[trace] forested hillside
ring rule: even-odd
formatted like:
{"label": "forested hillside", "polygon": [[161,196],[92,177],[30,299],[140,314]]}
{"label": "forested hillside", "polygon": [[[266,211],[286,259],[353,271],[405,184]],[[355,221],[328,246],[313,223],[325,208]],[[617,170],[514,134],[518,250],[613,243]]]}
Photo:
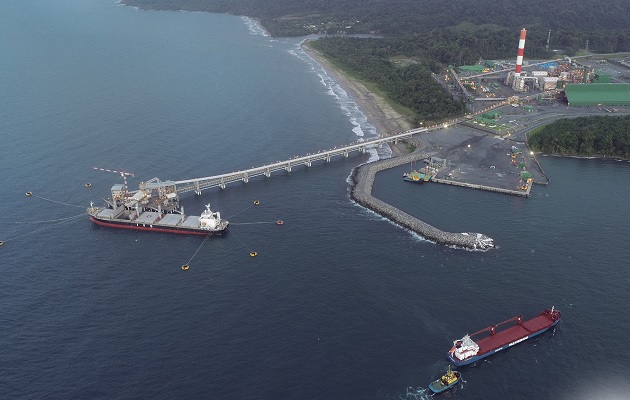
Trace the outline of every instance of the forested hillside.
{"label": "forested hillside", "polygon": [[[329,36],[318,39],[317,44],[320,50],[327,52],[336,47],[341,47],[350,56],[368,55],[388,59],[399,57],[410,58],[431,68],[434,72],[438,72],[446,65],[455,65],[474,64],[481,58],[485,59],[514,58],[516,45],[518,41],[518,31],[491,25],[479,26],[459,27],[434,31],[421,37],[389,37],[381,39],[363,39],[359,40],[345,36]],[[544,39],[535,33],[528,38],[527,53],[527,58],[546,58],[551,56],[545,49],[546,35]]]}
{"label": "forested hillside", "polygon": [[562,119],[531,133],[528,140],[531,149],[549,154],[589,156],[604,156],[630,159],[630,116],[613,117],[609,116],[594,116],[592,117],[583,117],[572,119]]}
{"label": "forested hillside", "polygon": [[229,13],[259,18],[267,30],[274,36],[297,36],[312,33],[377,33],[389,36],[407,36],[422,35],[466,23],[473,25],[490,24],[516,30],[525,27],[541,41],[546,41],[547,31],[552,30],[551,47],[573,50],[583,48],[588,38],[590,50],[598,52],[630,51],[630,8],[627,0],[607,0],[603,2],[594,2],[590,0],[559,0],[552,2],[545,0],[530,0],[524,3],[501,0],[374,0],[367,1],[352,0],[122,0],[126,4],[151,9],[181,9]]}

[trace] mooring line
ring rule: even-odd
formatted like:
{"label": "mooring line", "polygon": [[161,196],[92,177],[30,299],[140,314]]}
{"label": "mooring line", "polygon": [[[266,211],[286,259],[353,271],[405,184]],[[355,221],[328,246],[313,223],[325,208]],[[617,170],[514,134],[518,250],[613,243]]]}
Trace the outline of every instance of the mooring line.
{"label": "mooring line", "polygon": [[202,242],[193,255],[185,265],[188,266],[193,259],[197,254],[202,247],[211,235],[211,233],[208,233]]}
{"label": "mooring line", "polygon": [[226,219],[230,219],[244,212],[253,206],[255,204],[252,204],[250,205],[244,209],[235,214],[234,214],[230,216],[226,217]]}
{"label": "mooring line", "polygon": [[[246,250],[249,250],[247,245],[236,235],[234,233],[231,229],[230,231],[230,236],[234,236],[243,246]],[[250,255],[252,252],[253,251],[250,251]]]}
{"label": "mooring line", "polygon": [[230,222],[230,225],[247,225],[264,224],[276,224],[277,222],[278,221],[273,221],[269,222],[263,221],[265,222],[250,222],[238,223]]}
{"label": "mooring line", "polygon": [[47,223],[65,221],[79,216],[86,215],[83,213],[77,215],[69,217],[51,220],[29,221],[0,221],[0,224],[32,224]]}
{"label": "mooring line", "polygon": [[6,242],[11,241],[28,235],[43,231],[78,219],[86,214],[79,214],[79,215],[72,217],[66,219],[56,224],[52,225],[23,234],[6,239],[3,241]]}
{"label": "mooring line", "polygon": [[59,204],[71,206],[81,208],[87,208],[84,206],[76,205],[62,202],[46,198],[33,194],[32,193],[32,197],[36,197],[41,199],[44,200]]}

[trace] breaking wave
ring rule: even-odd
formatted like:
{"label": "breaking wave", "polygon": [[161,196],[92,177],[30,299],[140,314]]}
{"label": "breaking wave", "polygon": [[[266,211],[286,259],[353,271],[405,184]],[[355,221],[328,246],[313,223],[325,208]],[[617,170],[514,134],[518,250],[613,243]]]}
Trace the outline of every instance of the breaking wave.
{"label": "breaking wave", "polygon": [[251,35],[257,35],[266,37],[270,37],[269,33],[255,20],[249,17],[243,16],[241,18],[245,23],[249,30]]}
{"label": "breaking wave", "polygon": [[[326,93],[334,97],[338,104],[353,126],[352,130],[358,138],[359,142],[369,138],[378,136],[375,127],[369,123],[367,118],[364,113],[360,110],[357,104],[341,86],[338,82],[333,79],[321,65],[307,54],[301,47],[302,41],[288,53],[297,57],[308,64],[312,72],[318,75],[321,84],[326,88]],[[375,146],[366,150],[370,156],[368,162],[372,162],[380,159],[391,158],[392,154],[389,146]]]}

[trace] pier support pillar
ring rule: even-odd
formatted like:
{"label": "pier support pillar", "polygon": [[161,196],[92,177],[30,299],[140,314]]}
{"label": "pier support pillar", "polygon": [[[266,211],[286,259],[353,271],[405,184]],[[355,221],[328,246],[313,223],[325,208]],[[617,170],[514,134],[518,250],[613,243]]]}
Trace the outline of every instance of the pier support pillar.
{"label": "pier support pillar", "polygon": [[331,158],[330,154],[327,154],[326,157],[326,161],[329,162],[330,162]]}
{"label": "pier support pillar", "polygon": [[266,177],[270,177],[270,170],[268,167],[265,171],[265,173],[264,173]]}

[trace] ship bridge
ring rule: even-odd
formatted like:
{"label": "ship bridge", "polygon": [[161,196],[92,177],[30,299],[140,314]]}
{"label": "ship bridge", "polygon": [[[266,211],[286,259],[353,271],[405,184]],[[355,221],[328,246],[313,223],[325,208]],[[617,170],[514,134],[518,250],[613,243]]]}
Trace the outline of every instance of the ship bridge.
{"label": "ship bridge", "polygon": [[353,144],[303,156],[297,156],[289,160],[276,162],[257,167],[229,173],[200,178],[177,181],[168,181],[171,185],[176,186],[176,193],[180,194],[188,192],[193,192],[199,195],[203,190],[215,187],[225,188],[227,184],[235,182],[243,182],[247,183],[249,179],[258,176],[263,176],[270,177],[273,172],[280,171],[291,172],[293,167],[299,166],[303,165],[309,167],[315,162],[320,161],[330,162],[333,157],[339,156],[348,157],[351,152],[357,151],[363,153],[370,148],[387,143],[395,143],[400,140],[411,138],[415,134],[421,133],[427,131],[427,128],[417,128],[393,135],[364,141],[360,143]]}

